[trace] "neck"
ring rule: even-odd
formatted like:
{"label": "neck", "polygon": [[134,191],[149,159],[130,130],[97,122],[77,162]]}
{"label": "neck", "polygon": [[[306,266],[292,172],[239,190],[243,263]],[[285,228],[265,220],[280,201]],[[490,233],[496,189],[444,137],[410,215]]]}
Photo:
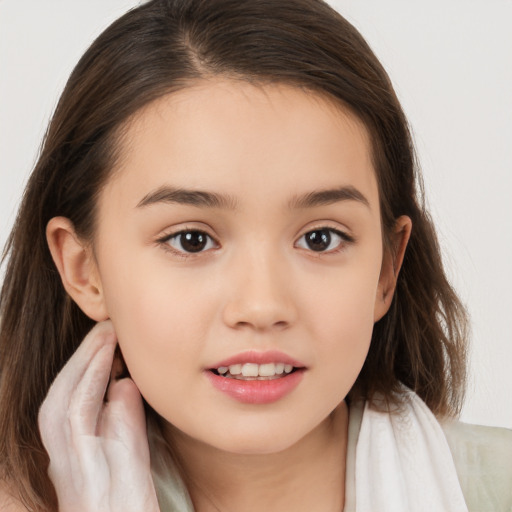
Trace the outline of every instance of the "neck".
{"label": "neck", "polygon": [[339,512],[343,510],[345,482],[345,469],[348,429],[348,410],[344,401],[328,418],[298,442],[282,452],[260,455],[243,455],[225,452],[192,439],[175,429],[165,428],[165,437],[175,448],[196,512],[230,512],[237,511],[252,512],[264,510],[270,512],[286,510],[303,511]]}

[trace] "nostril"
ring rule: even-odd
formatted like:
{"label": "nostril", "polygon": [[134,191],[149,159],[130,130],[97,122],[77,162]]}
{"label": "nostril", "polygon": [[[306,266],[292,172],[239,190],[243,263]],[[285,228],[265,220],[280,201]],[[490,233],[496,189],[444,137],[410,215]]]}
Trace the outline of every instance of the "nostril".
{"label": "nostril", "polygon": [[283,330],[289,327],[289,322],[285,321],[269,322],[271,323],[254,321],[255,322],[238,321],[234,327],[238,329],[245,329],[249,328],[260,331],[273,330],[271,329]]}
{"label": "nostril", "polygon": [[295,307],[292,302],[278,300],[271,297],[250,298],[250,296],[236,297],[231,298],[224,308],[223,313],[223,321],[229,326],[238,330],[247,329],[262,331],[275,330],[284,330],[294,323],[297,318],[297,312]]}

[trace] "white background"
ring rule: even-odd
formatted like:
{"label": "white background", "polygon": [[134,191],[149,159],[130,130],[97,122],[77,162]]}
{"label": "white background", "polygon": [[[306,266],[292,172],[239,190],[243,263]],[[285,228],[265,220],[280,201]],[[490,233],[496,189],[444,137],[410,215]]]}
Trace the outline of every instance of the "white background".
{"label": "white background", "polygon": [[[450,277],[470,311],[473,326],[470,385],[462,418],[466,421],[512,428],[512,33],[512,0],[432,0],[428,2],[405,0],[330,0],[332,4],[362,32],[388,71],[412,125],[424,173],[428,201],[438,228]],[[24,184],[33,165],[48,120],[72,67],[93,39],[113,20],[138,2],[133,0],[0,0],[0,242],[3,246],[11,226]]]}

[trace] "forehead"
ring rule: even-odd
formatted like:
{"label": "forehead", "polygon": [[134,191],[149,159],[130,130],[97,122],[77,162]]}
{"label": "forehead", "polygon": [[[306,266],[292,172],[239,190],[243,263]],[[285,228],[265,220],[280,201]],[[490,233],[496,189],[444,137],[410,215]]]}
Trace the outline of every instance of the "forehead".
{"label": "forehead", "polygon": [[151,189],[166,184],[176,187],[207,189],[236,194],[243,188],[244,193],[262,198],[282,194],[299,194],[308,189],[317,189],[349,185],[364,189],[372,203],[378,196],[372,162],[369,136],[362,122],[340,104],[319,94],[282,84],[253,85],[248,82],[216,79],[202,82],[154,101],[135,115],[126,126],[121,141],[121,157],[111,180],[107,185],[108,193],[114,193],[122,183],[123,189],[136,191],[139,198]]}

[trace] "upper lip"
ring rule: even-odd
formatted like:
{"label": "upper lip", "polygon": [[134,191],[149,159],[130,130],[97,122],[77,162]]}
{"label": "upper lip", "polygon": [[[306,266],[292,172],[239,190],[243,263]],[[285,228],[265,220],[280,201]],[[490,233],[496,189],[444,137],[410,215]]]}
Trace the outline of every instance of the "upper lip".
{"label": "upper lip", "polygon": [[252,350],[240,353],[219,362],[209,367],[209,369],[216,369],[220,367],[227,367],[238,364],[252,363],[262,365],[262,364],[277,363],[282,363],[291,365],[297,368],[302,368],[306,366],[299,361],[277,350],[265,351],[264,352]]}

